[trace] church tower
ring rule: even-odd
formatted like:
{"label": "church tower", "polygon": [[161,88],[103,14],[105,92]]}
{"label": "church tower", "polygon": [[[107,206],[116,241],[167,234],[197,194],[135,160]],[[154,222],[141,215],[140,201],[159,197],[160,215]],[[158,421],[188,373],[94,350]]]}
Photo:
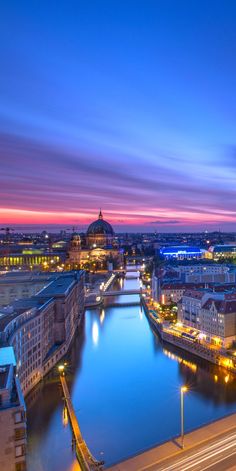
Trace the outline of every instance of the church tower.
{"label": "church tower", "polygon": [[79,268],[80,264],[81,254],[81,240],[79,234],[74,233],[70,242],[70,244],[68,252],[68,262],[71,266],[73,268]]}

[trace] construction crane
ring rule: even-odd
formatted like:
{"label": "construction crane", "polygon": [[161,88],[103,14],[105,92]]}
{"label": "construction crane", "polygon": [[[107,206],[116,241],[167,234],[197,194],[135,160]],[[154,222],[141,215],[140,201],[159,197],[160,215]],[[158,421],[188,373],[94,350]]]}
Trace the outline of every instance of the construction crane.
{"label": "construction crane", "polygon": [[10,240],[10,236],[11,232],[12,232],[15,230],[9,227],[4,227],[0,229],[1,231],[5,231],[5,237],[7,242],[11,241]]}
{"label": "construction crane", "polygon": [[76,232],[77,226],[73,226],[72,228],[66,228],[66,231],[70,231],[71,232],[72,230],[72,233]]}

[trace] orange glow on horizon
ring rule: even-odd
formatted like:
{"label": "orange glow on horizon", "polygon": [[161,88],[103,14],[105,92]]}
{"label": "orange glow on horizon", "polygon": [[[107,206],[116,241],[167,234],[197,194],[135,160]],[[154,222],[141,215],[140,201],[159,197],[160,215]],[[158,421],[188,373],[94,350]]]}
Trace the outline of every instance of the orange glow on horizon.
{"label": "orange glow on horizon", "polygon": [[[167,208],[155,210],[152,208],[148,209],[118,211],[114,210],[106,211],[104,208],[104,218],[112,223],[121,225],[126,224],[135,225],[142,224],[146,225],[151,224],[155,225],[155,220],[159,218],[164,221],[170,219],[178,219],[178,223],[176,227],[186,224],[195,225],[200,223],[204,224],[217,223],[219,219],[219,214],[202,214],[199,209],[199,213],[194,213],[193,219],[193,213],[184,211],[175,211]],[[86,211],[47,211],[43,210],[39,211],[27,209],[0,208],[1,224],[79,224],[88,224],[97,218],[98,209],[90,209]],[[229,212],[223,212],[220,216],[222,222],[235,222],[234,216]],[[165,225],[172,225],[171,222]],[[158,220],[156,224],[158,227]]]}

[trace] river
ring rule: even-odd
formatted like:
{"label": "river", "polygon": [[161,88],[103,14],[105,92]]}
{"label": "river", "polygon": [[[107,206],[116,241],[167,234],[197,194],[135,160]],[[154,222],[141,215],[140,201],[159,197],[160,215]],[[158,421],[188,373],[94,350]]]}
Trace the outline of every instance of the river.
{"label": "river", "polygon": [[[185,397],[185,429],[189,430],[230,413],[236,411],[236,381],[234,375],[169,346],[162,346],[158,338],[153,332],[144,313],[139,305],[125,306],[117,307],[108,306],[103,309],[86,310],[84,323],[79,334],[75,340],[68,356],[67,378],[74,406],[84,438],[95,458],[105,460],[106,466],[114,463],[168,439],[179,433],[180,425],[180,387],[184,384],[188,385],[189,391]],[[31,392],[26,401],[28,410],[28,471],[78,471],[78,466],[71,444],[71,430],[63,406],[62,396],[56,368]],[[122,290],[136,288],[140,283],[139,279],[125,279],[115,283],[114,290],[119,286],[121,294],[113,300],[124,304],[132,300],[138,302],[138,295],[122,295]]]}

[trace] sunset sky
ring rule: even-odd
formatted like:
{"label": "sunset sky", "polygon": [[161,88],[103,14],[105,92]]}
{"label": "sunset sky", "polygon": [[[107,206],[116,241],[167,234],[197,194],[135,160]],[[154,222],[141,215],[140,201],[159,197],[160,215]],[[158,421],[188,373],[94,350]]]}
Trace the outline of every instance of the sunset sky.
{"label": "sunset sky", "polygon": [[106,218],[118,229],[172,231],[213,229],[236,230],[236,1],[209,0],[51,0],[9,0],[1,4],[0,23],[0,165],[0,224],[68,224],[85,225],[96,217],[101,206]]}

